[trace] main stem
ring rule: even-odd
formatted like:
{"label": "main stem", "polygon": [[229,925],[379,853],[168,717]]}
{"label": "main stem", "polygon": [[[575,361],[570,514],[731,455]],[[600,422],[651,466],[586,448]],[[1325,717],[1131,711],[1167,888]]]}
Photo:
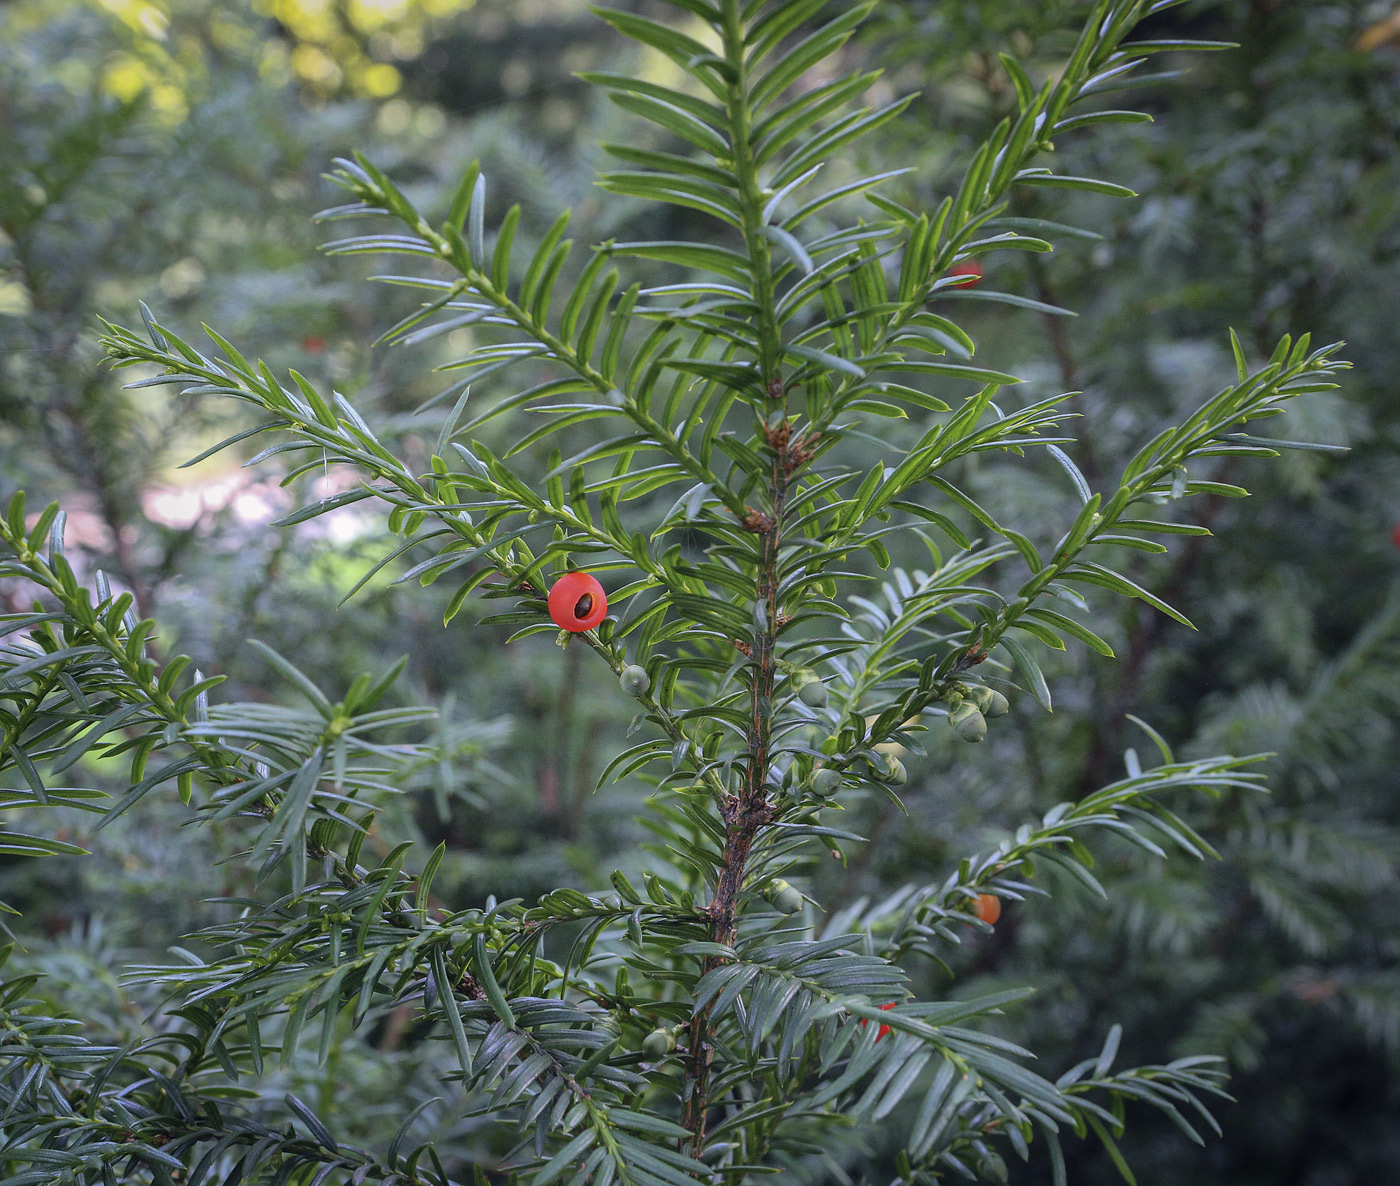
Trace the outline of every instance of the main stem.
{"label": "main stem", "polygon": [[[738,901],[755,837],[774,817],[767,795],[779,625],[779,559],[790,463],[789,440],[781,378],[781,352],[771,260],[771,248],[763,229],[762,200],[751,145],[744,38],[739,0],[724,0],[722,33],[725,57],[732,71],[728,86],[727,114],[754,299],[757,309],[758,360],[763,391],[775,396],[773,408],[784,412],[777,430],[764,429],[774,453],[769,482],[771,513],[749,512],[744,524],[759,537],[756,559],[755,623],[750,652],[751,719],[747,739],[748,762],[743,789],[722,799],[720,809],[726,832],[720,872],[708,908],[710,938],[729,947],[736,938]],[[703,1152],[710,1105],[710,1080],[714,1054],[709,1006],[697,1012],[691,1024],[683,1113],[693,1156]],[[703,966],[708,971],[723,961],[711,956]]]}

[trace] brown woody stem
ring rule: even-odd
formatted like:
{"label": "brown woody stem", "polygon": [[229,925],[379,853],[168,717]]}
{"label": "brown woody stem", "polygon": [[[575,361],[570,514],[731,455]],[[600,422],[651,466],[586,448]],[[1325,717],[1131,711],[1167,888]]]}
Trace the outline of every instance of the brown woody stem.
{"label": "brown woody stem", "polygon": [[[767,796],[779,613],[779,557],[785,499],[790,472],[790,429],[787,425],[770,242],[765,233],[762,196],[752,149],[742,0],[723,0],[721,34],[729,70],[726,112],[745,241],[752,276],[761,388],[775,402],[764,414],[780,409],[785,430],[775,436],[770,429],[763,434],[773,453],[770,479],[771,513],[739,517],[758,538],[755,599],[757,610],[748,664],[751,680],[751,719],[747,741],[748,765],[742,790],[722,795],[720,809],[726,834],[720,871],[707,911],[711,941],[729,946],[735,941],[738,903],[755,837],[775,816]],[[691,1134],[690,1147],[694,1157],[703,1151],[711,1099],[712,1037],[711,1008],[706,1006],[692,1019],[683,1102],[683,1122]],[[717,957],[707,957],[702,966],[705,973],[723,962]]]}
{"label": "brown woody stem", "polygon": [[[772,463],[773,517],[761,538],[758,568],[757,600],[765,607],[764,624],[754,632],[751,653],[751,719],[748,738],[749,759],[744,785],[738,794],[727,797],[722,808],[726,831],[721,870],[708,908],[711,941],[729,946],[735,941],[738,897],[745,878],[749,855],[759,830],[773,821],[774,813],[766,791],[771,760],[772,708],[777,667],[776,646],[779,623],[778,573],[782,518],[787,488],[787,449],[785,444]],[[713,1048],[711,1041],[710,1008],[699,1011],[691,1026],[688,1071],[684,1104],[684,1124],[691,1133],[692,1152],[698,1154],[705,1142]],[[723,961],[712,956],[703,964],[706,973]]]}

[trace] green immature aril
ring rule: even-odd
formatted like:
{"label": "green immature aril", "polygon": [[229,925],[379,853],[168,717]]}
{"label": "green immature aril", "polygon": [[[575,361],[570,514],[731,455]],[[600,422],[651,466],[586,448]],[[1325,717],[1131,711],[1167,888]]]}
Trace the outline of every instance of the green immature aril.
{"label": "green immature aril", "polygon": [[655,1059],[663,1058],[674,1050],[677,1044],[674,1031],[666,1027],[659,1027],[648,1034],[642,1044],[643,1053],[649,1057]]}
{"label": "green immature aril", "polygon": [[831,768],[822,768],[813,775],[811,783],[812,792],[823,798],[829,798],[833,796],[840,790],[843,780],[839,771]]}
{"label": "green immature aril", "polygon": [[803,898],[800,892],[783,879],[774,879],[764,891],[763,896],[775,909],[784,914],[794,914],[801,910],[803,905]]}
{"label": "green immature aril", "polygon": [[801,701],[808,706],[814,708],[824,708],[828,701],[828,694],[823,682],[809,669],[799,669],[793,677],[793,684]]}
{"label": "green immature aril", "polygon": [[948,718],[950,725],[964,741],[975,743],[985,739],[987,729],[985,717],[975,704],[970,700],[966,700],[950,712]]}
{"label": "green immature aril", "polygon": [[984,717],[990,718],[1004,716],[1009,710],[1009,703],[1006,697],[998,691],[984,686],[978,685],[967,689],[967,699],[974,704]]}
{"label": "green immature aril", "polygon": [[644,668],[635,664],[631,664],[624,667],[620,674],[620,685],[623,691],[629,695],[638,698],[646,694],[650,687],[650,679]]}
{"label": "green immature aril", "polygon": [[996,1151],[989,1149],[983,1153],[979,1167],[983,1177],[999,1186],[1005,1186],[1009,1181],[1008,1169],[1005,1161]]}
{"label": "green immature aril", "polygon": [[883,774],[885,780],[893,785],[904,785],[908,779],[907,771],[901,760],[893,755],[884,755],[883,765],[884,769]]}

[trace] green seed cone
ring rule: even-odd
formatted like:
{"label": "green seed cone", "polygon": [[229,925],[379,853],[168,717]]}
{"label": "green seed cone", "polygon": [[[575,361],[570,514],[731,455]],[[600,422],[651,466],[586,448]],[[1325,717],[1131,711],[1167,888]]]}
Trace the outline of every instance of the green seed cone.
{"label": "green seed cone", "polygon": [[904,785],[908,780],[907,771],[900,759],[892,755],[885,755],[885,779],[893,785]]}
{"label": "green seed cone", "polygon": [[975,706],[985,714],[991,701],[992,689],[981,685],[974,685],[966,688],[966,700]]}
{"label": "green seed cone", "polygon": [[803,897],[799,892],[783,879],[774,879],[764,892],[764,896],[771,905],[781,913],[790,915],[799,912],[803,906]]}
{"label": "green seed cone", "polygon": [[822,768],[813,775],[811,785],[812,791],[817,795],[823,798],[829,798],[833,796],[840,790],[843,780],[839,771],[829,768]]}
{"label": "green seed cone", "polygon": [[971,701],[967,701],[951,712],[948,718],[950,725],[965,742],[982,742],[986,735],[986,721],[983,715]]}
{"label": "green seed cone", "polygon": [[791,685],[803,703],[814,708],[824,707],[827,702],[827,693],[824,685],[812,668],[789,666]]}
{"label": "green seed cone", "polygon": [[642,1044],[643,1053],[649,1057],[655,1059],[663,1058],[674,1050],[676,1046],[676,1038],[674,1032],[666,1027],[660,1027],[648,1034]]}
{"label": "green seed cone", "polygon": [[619,680],[622,690],[632,697],[640,697],[646,694],[650,687],[650,679],[644,668],[634,663],[623,668]]}
{"label": "green seed cone", "polygon": [[983,1156],[980,1163],[980,1167],[983,1177],[999,1186],[1005,1186],[1009,1181],[1009,1174],[1007,1166],[1003,1158],[996,1151],[988,1150]]}
{"label": "green seed cone", "polygon": [[1009,712],[1009,703],[1007,697],[998,691],[989,689],[988,703],[980,709],[985,717],[999,717],[1005,715]]}

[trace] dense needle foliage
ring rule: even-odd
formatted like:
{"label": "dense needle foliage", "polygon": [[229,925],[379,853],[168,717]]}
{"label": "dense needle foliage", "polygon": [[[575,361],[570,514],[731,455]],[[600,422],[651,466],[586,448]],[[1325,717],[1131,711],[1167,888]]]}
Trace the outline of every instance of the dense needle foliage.
{"label": "dense needle foliage", "polygon": [[[214,354],[148,316],[144,334],[111,327],[108,354],[194,400],[225,396],[253,407],[258,420],[222,446],[260,437],[335,487],[285,524],[374,499],[386,505],[403,579],[455,581],[446,622],[480,594],[509,603],[488,621],[553,635],[543,596],[564,571],[587,568],[609,585],[610,617],[568,643],[591,650],[639,702],[635,744],[611,760],[603,780],[637,774],[656,785],[645,823],[658,838],[644,877],[454,911],[431,894],[443,852],[367,851],[375,820],[434,755],[391,731],[424,722],[421,710],[377,708],[395,671],[330,694],[268,650],[303,707],[225,702],[187,659],[156,656],[126,594],[84,587],[64,557],[62,514],[9,507],[4,574],[36,587],[37,609],[7,616],[4,763],[20,776],[4,807],[57,805],[116,817],[170,786],[211,826],[238,820],[259,885],[174,964],[140,971],[171,1000],[163,1033],[128,1046],[103,1045],[23,1006],[32,978],[7,983],[7,1142],[13,1181],[447,1181],[466,1172],[407,1134],[374,1154],[341,1145],[308,1105],[289,1093],[281,1120],[241,1107],[238,1079],[382,1021],[411,1000],[454,1061],[439,1073],[448,1113],[512,1135],[491,1162],[532,1182],[746,1182],[775,1167],[800,1176],[843,1132],[893,1128],[901,1183],[965,1173],[1002,1181],[1008,1154],[1044,1159],[1063,1178],[1062,1139],[1093,1134],[1113,1155],[1130,1101],[1154,1105],[1194,1136],[1221,1075],[1209,1056],[1115,1071],[1119,1031],[1054,1082],[993,1027],[1026,993],[917,1000],[908,972],[980,929],[979,894],[1012,900],[1044,891],[1047,870],[1094,888],[1092,841],[1110,833],[1157,855],[1212,851],[1174,809],[1190,792],[1248,798],[1262,782],[1247,756],[1178,761],[1149,726],[1155,765],[1130,756],[1128,776],[1056,807],[936,881],[828,914],[801,891],[812,871],[861,842],[844,825],[844,805],[898,793],[929,729],[973,745],[998,728],[1007,695],[1051,702],[1038,655],[1070,645],[1112,655],[1090,623],[1104,590],[1182,615],[1121,572],[1120,555],[1166,552],[1173,536],[1208,534],[1174,509],[1190,496],[1243,494],[1215,460],[1273,455],[1286,442],[1253,433],[1292,398],[1328,389],[1341,362],[1291,337],[1257,360],[1236,340],[1230,385],[1139,447],[1116,482],[1086,477],[1069,455],[1072,395],[1017,401],[1015,376],[983,367],[953,311],[969,301],[1054,310],[958,276],[957,265],[1011,251],[1045,252],[1075,229],[1016,212],[1015,195],[1047,186],[1131,198],[1115,181],[1053,173],[1041,155],[1079,128],[1140,118],[1084,101],[1171,42],[1131,41],[1136,23],[1174,4],[1100,0],[1063,68],[1042,85],[1007,58],[1016,109],[972,155],[957,190],[925,212],[910,205],[899,170],[841,176],[864,139],[904,115],[906,99],[861,108],[875,75],[826,70],[869,12],[863,5],[816,24],[820,0],[672,0],[673,23],[605,11],[618,31],[670,59],[672,85],[610,73],[590,76],[622,109],[657,126],[663,147],[610,146],[623,167],[601,178],[614,195],[699,212],[717,227],[704,241],[605,241],[575,265],[564,214],[529,252],[515,250],[521,208],[488,222],[489,178],[470,169],[445,215],[431,220],[367,157],[342,161],[336,178],[351,199],[324,219],[377,218],[375,230],[330,244],[331,253],[404,256],[393,283],[428,295],[384,336],[409,345],[468,330],[452,383],[420,409],[437,436],[421,467],[393,452],[348,400],[292,372],[285,381],[213,332]],[[977,454],[1009,457],[1066,482],[1078,511],[1044,539],[990,511],[967,490]],[[128,791],[113,803],[62,778],[89,753],[130,762]],[[6,833],[8,853],[72,853],[65,839]],[[498,416],[517,417],[518,439],[498,456],[479,431]],[[511,458],[539,446],[552,451],[540,486],[522,480]],[[505,376],[514,393],[481,408],[472,392]]]}

